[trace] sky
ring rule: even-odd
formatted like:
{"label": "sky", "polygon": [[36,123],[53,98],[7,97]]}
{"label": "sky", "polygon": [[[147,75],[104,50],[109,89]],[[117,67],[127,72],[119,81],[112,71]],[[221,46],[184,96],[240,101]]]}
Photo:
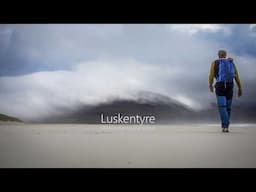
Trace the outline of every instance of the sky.
{"label": "sky", "polygon": [[255,89],[256,77],[254,68],[256,64],[256,24],[0,24],[0,112],[27,120],[32,120],[43,117],[52,113],[58,113],[62,107],[75,107],[81,105],[92,105],[102,103],[114,98],[136,99],[139,92],[148,91],[166,95],[196,110],[205,109],[215,102],[215,95],[209,92],[208,85],[208,75],[211,62],[217,58],[217,50],[222,49],[227,50],[228,56],[234,58],[242,83],[243,95],[240,99],[234,94],[234,99],[237,104],[256,104],[254,98],[256,93]]}

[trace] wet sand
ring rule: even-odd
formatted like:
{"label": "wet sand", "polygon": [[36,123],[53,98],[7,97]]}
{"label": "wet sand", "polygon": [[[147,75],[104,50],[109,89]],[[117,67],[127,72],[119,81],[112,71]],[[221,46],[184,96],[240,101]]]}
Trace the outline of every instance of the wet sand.
{"label": "wet sand", "polygon": [[213,124],[156,125],[99,125],[77,124],[42,124],[4,123],[0,125],[0,167],[3,168],[248,168],[256,168],[256,124],[235,124],[231,126],[230,133],[222,133],[219,125]]}

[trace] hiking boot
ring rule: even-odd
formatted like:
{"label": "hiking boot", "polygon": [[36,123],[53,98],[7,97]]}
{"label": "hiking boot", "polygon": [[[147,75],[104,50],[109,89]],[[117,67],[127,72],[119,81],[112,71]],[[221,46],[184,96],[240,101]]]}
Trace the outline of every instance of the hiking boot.
{"label": "hiking boot", "polygon": [[228,128],[223,128],[223,132],[227,132],[225,133],[229,132]]}

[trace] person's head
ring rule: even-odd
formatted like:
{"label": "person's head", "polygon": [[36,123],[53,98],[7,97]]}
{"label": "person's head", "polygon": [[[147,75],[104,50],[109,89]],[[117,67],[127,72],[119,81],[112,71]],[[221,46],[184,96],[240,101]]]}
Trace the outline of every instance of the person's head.
{"label": "person's head", "polygon": [[224,58],[228,55],[227,54],[226,50],[219,50],[218,53],[218,57],[220,58]]}

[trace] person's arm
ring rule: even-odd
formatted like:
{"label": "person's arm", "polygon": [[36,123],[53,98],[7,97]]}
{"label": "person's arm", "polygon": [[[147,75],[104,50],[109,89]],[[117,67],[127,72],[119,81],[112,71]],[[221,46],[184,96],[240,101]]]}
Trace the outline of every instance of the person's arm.
{"label": "person's arm", "polygon": [[235,70],[235,80],[238,87],[238,89],[242,89],[240,78],[238,72],[236,65],[234,65],[235,67],[234,66]]}
{"label": "person's arm", "polygon": [[237,68],[235,64],[234,63],[235,73],[235,79],[238,89],[238,96],[241,96],[242,94],[242,87],[241,82]]}
{"label": "person's arm", "polygon": [[212,62],[210,68],[209,77],[208,82],[210,91],[213,92],[213,88],[214,76],[214,68],[215,62]]}

